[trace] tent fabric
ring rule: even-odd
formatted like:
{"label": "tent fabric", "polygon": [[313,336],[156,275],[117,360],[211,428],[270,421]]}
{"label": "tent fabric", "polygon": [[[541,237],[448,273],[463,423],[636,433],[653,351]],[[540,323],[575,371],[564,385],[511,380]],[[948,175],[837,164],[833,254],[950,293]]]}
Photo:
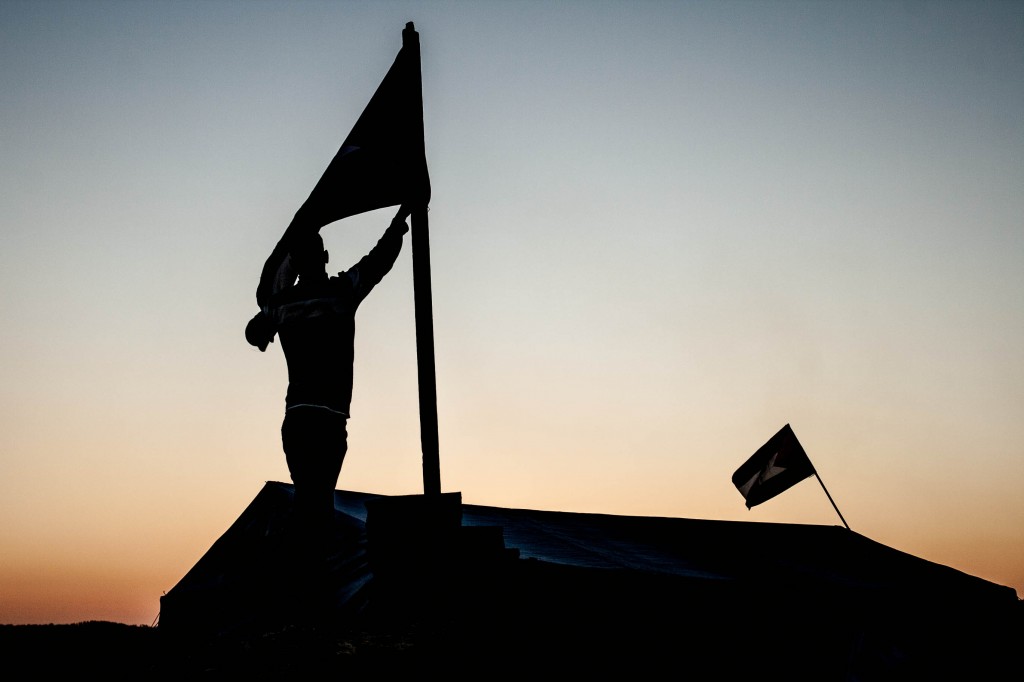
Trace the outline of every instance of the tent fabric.
{"label": "tent fabric", "polygon": [[[173,588],[162,596],[159,623],[163,631],[192,637],[223,636],[232,633],[270,627],[284,618],[290,596],[282,587],[294,579],[289,573],[289,536],[294,488],[289,484],[269,482],[237,519]],[[365,607],[371,575],[368,564],[364,522],[338,511],[335,516],[329,566],[336,589],[333,608],[340,614],[356,614]]]}
{"label": "tent fabric", "polygon": [[[888,547],[841,526],[766,523],[514,509],[468,504],[461,505],[463,526],[501,526],[506,546],[517,549],[520,558],[584,568],[617,569],[716,580],[756,580],[758,576],[787,574],[793,580],[813,580],[869,589],[883,589],[926,598],[941,589],[947,599],[1011,601],[1016,598],[1015,590]],[[366,521],[365,502],[382,496],[343,490],[335,492],[336,508],[355,519]]]}
{"label": "tent fabric", "polygon": [[[759,661],[764,672],[796,679],[926,679],[951,674],[993,674],[1020,653],[1021,609],[1015,590],[883,545],[842,527],[543,511],[461,504],[461,541],[432,550],[421,536],[415,553],[400,558],[409,582],[397,603],[422,595],[416,607],[433,609],[445,619],[451,654],[465,660],[518,660],[527,670],[554,660],[599,664],[610,656],[627,656],[658,664],[685,659],[688,664]],[[241,516],[161,601],[160,628],[172,633],[219,635],[273,623],[282,540],[289,516],[292,487],[269,481]],[[374,560],[373,517],[366,511],[390,496],[336,490],[336,542],[331,564],[336,584],[333,607],[340,618],[354,620],[406,612],[382,609],[397,582],[387,582]],[[787,646],[765,662],[760,655],[784,629]],[[410,539],[421,532],[412,519]]]}

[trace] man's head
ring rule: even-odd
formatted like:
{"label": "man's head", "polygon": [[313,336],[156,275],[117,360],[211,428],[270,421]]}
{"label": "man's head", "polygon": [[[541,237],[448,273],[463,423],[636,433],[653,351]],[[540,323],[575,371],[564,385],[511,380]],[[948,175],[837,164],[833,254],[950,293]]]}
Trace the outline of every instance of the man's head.
{"label": "man's head", "polygon": [[297,234],[292,241],[289,252],[292,265],[300,276],[316,276],[325,274],[325,265],[328,261],[328,254],[324,247],[323,239],[317,231]]}

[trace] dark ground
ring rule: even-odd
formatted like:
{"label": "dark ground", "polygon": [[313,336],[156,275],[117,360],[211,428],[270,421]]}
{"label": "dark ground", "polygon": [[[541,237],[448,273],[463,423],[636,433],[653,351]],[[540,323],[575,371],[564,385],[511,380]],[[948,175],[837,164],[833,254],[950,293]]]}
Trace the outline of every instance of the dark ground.
{"label": "dark ground", "polygon": [[53,676],[68,675],[78,678],[170,680],[243,675],[250,678],[287,678],[308,672],[369,673],[412,671],[426,664],[423,656],[429,648],[411,628],[406,632],[392,633],[291,626],[275,631],[194,643],[185,646],[165,641],[158,627],[136,626],[103,621],[90,621],[74,624],[28,625],[0,625],[0,657],[6,671],[21,671],[10,679],[49,679]]}
{"label": "dark ground", "polygon": [[[94,621],[64,625],[0,625],[0,654],[6,679],[48,679],[62,675],[84,678],[148,680],[222,679],[302,679],[312,675],[339,675],[350,680],[390,678],[394,675],[444,676],[447,680],[578,678],[648,680],[727,680],[778,679],[820,682],[883,682],[910,680],[1019,681],[1024,653],[1024,601],[995,619],[958,616],[947,622],[937,610],[927,619],[895,623],[891,614],[878,614],[858,625],[850,620],[853,610],[841,612],[808,604],[783,604],[764,612],[743,607],[743,601],[673,604],[662,610],[632,609],[630,605],[649,601],[635,590],[609,589],[596,601],[593,585],[575,595],[571,583],[561,583],[559,593],[531,603],[527,593],[509,593],[507,601],[476,600],[461,605],[455,617],[435,620],[388,618],[384,626],[369,618],[344,626],[283,626],[184,641],[153,627]],[[511,603],[521,607],[513,618]]]}
{"label": "dark ground", "polygon": [[[162,680],[205,679],[302,679],[309,675],[336,674],[352,679],[379,679],[381,675],[443,675],[449,679],[484,679],[535,674],[544,677],[561,672],[608,673],[624,662],[622,647],[584,647],[577,641],[539,643],[535,649],[522,640],[486,643],[475,634],[455,635],[411,625],[400,631],[289,626],[276,631],[182,645],[167,642],[158,627],[136,626],[100,621],[73,624],[41,625],[0,625],[0,654],[6,671],[20,671],[7,679],[50,679],[57,675],[78,678]],[[663,663],[646,657],[646,662],[663,671]],[[636,671],[643,670],[645,659],[640,659]]]}

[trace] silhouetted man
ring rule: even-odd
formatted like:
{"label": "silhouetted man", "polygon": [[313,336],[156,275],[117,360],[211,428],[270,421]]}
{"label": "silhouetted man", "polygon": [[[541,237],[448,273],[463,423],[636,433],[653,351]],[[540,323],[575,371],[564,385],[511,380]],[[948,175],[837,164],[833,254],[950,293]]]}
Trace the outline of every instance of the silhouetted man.
{"label": "silhouetted man", "polygon": [[283,447],[295,492],[294,501],[296,529],[315,550],[329,529],[334,512],[334,493],[347,449],[347,423],[352,393],[355,323],[353,318],[360,303],[391,269],[401,249],[409,211],[402,206],[374,248],[350,269],[330,278],[324,269],[329,257],[319,234],[313,230],[287,236],[288,258],[280,289],[271,294],[245,328],[248,342],[263,351],[279,334],[289,373],[285,415],[281,430]]}

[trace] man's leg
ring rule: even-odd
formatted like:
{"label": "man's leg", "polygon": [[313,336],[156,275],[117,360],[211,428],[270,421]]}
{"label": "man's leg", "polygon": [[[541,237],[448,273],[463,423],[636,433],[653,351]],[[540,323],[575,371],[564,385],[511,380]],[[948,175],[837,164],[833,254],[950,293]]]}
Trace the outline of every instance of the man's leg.
{"label": "man's leg", "polygon": [[347,447],[346,418],[329,410],[301,407],[288,410],[282,428],[282,440],[291,477],[294,484],[292,539],[295,543],[293,561],[297,572],[294,588],[306,594],[307,608],[316,609],[329,597],[328,562],[335,510],[334,494]]}
{"label": "man's leg", "polygon": [[308,407],[297,407],[287,411],[282,428],[282,441],[290,474],[295,488],[295,514],[311,526],[320,528],[325,525],[329,527],[334,514],[334,494],[347,448],[347,421],[344,416],[324,409]]}

